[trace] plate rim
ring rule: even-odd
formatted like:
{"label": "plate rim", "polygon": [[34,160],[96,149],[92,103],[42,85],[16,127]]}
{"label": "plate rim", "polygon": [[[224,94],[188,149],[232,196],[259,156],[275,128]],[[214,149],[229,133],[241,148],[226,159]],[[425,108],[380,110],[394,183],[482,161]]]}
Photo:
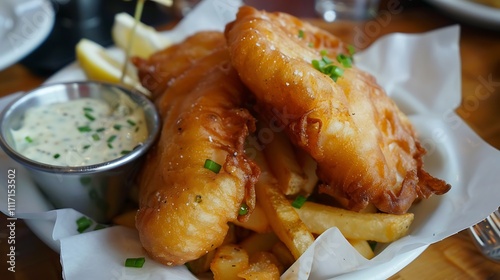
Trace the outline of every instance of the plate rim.
{"label": "plate rim", "polygon": [[[47,20],[44,20],[41,25],[31,24],[36,28],[31,36],[23,41],[20,45],[15,48],[11,48],[7,47],[7,51],[2,53],[0,56],[0,70],[4,69],[14,64],[26,56],[38,47],[48,36],[52,30],[55,22],[55,13],[54,8],[49,0],[36,0],[39,2],[39,6],[43,7],[47,13]],[[0,6],[3,9],[8,8],[6,9],[15,10],[15,6],[22,4],[23,1],[1,1]],[[16,21],[26,20],[25,15],[21,15]],[[12,34],[11,31],[7,31],[6,37]],[[16,36],[23,36],[18,34],[20,32],[14,32]],[[9,44],[9,40],[4,40],[5,44]]]}
{"label": "plate rim", "polygon": [[455,17],[461,17],[458,19],[473,25],[478,26],[489,29],[500,29],[500,9],[473,2],[472,0],[425,0],[430,4],[434,6]]}

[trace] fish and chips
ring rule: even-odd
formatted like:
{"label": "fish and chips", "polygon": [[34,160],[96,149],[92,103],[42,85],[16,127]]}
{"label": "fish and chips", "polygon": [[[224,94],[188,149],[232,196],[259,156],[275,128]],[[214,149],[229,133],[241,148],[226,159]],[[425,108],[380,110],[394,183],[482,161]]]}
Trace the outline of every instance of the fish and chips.
{"label": "fish and chips", "polygon": [[[409,120],[376,82],[375,78],[354,66],[351,47],[331,34],[285,13],[268,13],[249,7],[241,7],[235,20],[227,25],[225,32],[200,32],[148,58],[134,58],[142,85],[150,91],[163,121],[163,128],[156,146],[149,152],[139,178],[139,208],[135,220],[142,245],[152,258],[166,265],[187,265],[195,274],[212,273],[215,279],[276,279],[313,244],[316,237],[330,227],[337,227],[354,247],[368,259],[374,255],[368,241],[387,243],[406,236],[414,215],[407,210],[418,200],[446,193],[451,186],[424,171],[422,158],[425,153]],[[272,133],[274,141],[252,145],[250,139],[261,141],[256,135],[265,130]]]}

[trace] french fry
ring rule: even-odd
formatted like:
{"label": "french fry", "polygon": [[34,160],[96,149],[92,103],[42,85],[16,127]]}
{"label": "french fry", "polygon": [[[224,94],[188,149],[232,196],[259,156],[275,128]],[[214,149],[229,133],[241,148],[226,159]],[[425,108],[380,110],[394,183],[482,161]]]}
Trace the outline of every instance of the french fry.
{"label": "french fry", "polygon": [[279,240],[277,236],[272,232],[267,233],[256,233],[251,235],[239,243],[240,247],[242,247],[248,253],[251,258],[255,253],[263,251],[270,251],[273,247]]}
{"label": "french fry", "polygon": [[249,218],[246,222],[241,222],[237,220],[233,222],[234,224],[244,228],[252,230],[259,233],[263,233],[268,232],[271,230],[266,214],[261,206],[257,203],[252,213]]}
{"label": "french fry", "polygon": [[302,220],[310,231],[316,234],[320,234],[332,227],[337,227],[347,239],[370,240],[385,243],[394,241],[406,235],[414,217],[412,213],[401,214],[401,215],[381,213],[361,213],[306,201],[300,209],[294,208]]}
{"label": "french fry", "polygon": [[348,240],[351,245],[364,257],[367,259],[369,259],[373,258],[375,254],[374,253],[368,242],[365,240]]}
{"label": "french fry", "polygon": [[271,174],[262,154],[258,152],[255,159],[259,165],[262,173],[256,185],[256,192],[257,200],[267,214],[269,222],[275,233],[283,243],[287,246],[294,257],[298,259],[314,241],[314,237],[308,229],[290,203],[277,185],[276,179]]}
{"label": "french fry", "polygon": [[137,208],[133,210],[127,211],[116,216],[112,219],[112,222],[117,225],[121,225],[127,227],[135,229],[135,216],[137,212]]}
{"label": "french fry", "polygon": [[272,253],[277,257],[278,261],[284,265],[284,267],[288,268],[289,267],[295,262],[295,258],[293,256],[290,251],[283,242],[280,241],[275,244],[271,250]]}
{"label": "french fry", "polygon": [[[263,151],[270,169],[276,178],[281,191],[286,195],[294,195],[299,193],[306,182],[306,179],[302,169],[298,162],[292,145],[285,134],[281,132],[273,132],[273,139],[268,144],[267,142]],[[259,129],[270,129],[262,124],[267,122],[264,120],[259,120]]]}
{"label": "french fry", "polygon": [[280,279],[280,272],[278,267],[276,263],[277,261],[276,257],[270,253],[266,252],[261,252],[251,259],[249,267],[238,274],[238,276],[247,280],[276,280]]}
{"label": "french fry", "polygon": [[191,272],[195,275],[198,275],[205,272],[209,271],[211,263],[212,262],[215,255],[216,250],[212,250],[203,256],[199,258],[186,263],[186,265]]}
{"label": "french fry", "polygon": [[317,166],[317,162],[306,152],[301,149],[295,149],[296,158],[302,170],[303,170],[305,179],[303,183],[301,188],[303,193],[308,195],[312,193],[319,180],[316,172]]}
{"label": "french fry", "polygon": [[215,254],[210,265],[210,268],[214,276],[214,280],[230,280],[239,279],[238,274],[249,266],[249,257],[246,251],[240,247],[234,244],[227,244],[219,247],[215,250]]}

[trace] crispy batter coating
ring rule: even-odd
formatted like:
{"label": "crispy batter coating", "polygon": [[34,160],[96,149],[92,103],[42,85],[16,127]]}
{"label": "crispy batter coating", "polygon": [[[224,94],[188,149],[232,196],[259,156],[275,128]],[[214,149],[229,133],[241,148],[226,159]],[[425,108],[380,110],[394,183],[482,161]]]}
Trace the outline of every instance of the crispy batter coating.
{"label": "crispy batter coating", "polygon": [[[225,33],[233,65],[239,73],[242,80],[256,96],[259,110],[276,129],[284,129],[294,144],[308,152],[318,163],[317,173],[322,182],[321,191],[347,200],[349,209],[360,210],[372,203],[381,211],[389,213],[405,213],[417,198],[428,198],[432,194],[443,194],[451,188],[443,181],[433,177],[423,170],[422,156],[426,153],[419,143],[411,123],[377,83],[374,77],[353,66],[349,68],[336,61],[337,55],[341,53],[348,55],[347,47],[337,37],[287,14],[262,12],[250,7],[241,7],[236,20],[226,27]],[[345,71],[336,81],[314,68],[311,61],[321,59],[325,53],[334,63]]]}
{"label": "crispy batter coating", "polygon": [[[172,63],[183,63],[188,65],[176,65],[177,69],[184,68],[183,74],[176,74],[164,93],[155,100],[163,120],[161,136],[155,147],[149,153],[140,175],[139,210],[136,217],[136,226],[139,232],[141,243],[152,258],[166,265],[178,265],[198,258],[221,245],[228,230],[228,222],[246,218],[238,214],[241,205],[244,201],[252,210],[255,204],[254,185],[260,172],[257,166],[245,156],[243,148],[246,136],[255,129],[255,120],[246,109],[242,108],[247,91],[230,64],[227,49],[221,48],[195,60],[180,60],[175,55],[164,61],[162,66],[167,70]],[[206,159],[210,159],[222,165],[220,172],[216,173],[203,167]],[[211,41],[199,40],[200,48],[211,46]],[[189,38],[185,44],[191,44]],[[183,44],[173,48],[182,48]]]}
{"label": "crispy batter coating", "polygon": [[132,61],[138,70],[138,74],[142,85],[151,92],[154,98],[164,93],[170,83],[184,71],[188,69],[195,61],[206,56],[216,50],[226,47],[225,41],[221,32],[214,32],[208,31],[194,34],[186,39],[182,44],[177,44],[151,55],[148,59],[144,59],[137,57],[133,57]]}

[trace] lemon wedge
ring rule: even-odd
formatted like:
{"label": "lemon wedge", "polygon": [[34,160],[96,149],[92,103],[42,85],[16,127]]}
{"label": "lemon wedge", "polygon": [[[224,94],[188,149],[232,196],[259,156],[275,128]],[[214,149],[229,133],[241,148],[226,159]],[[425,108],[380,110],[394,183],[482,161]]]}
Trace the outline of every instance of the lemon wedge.
{"label": "lemon wedge", "polygon": [[[123,63],[111,56],[105,48],[98,44],[88,39],[81,39],[76,46],[76,58],[88,79],[93,80],[112,83],[120,83]],[[137,90],[149,96],[149,91],[140,84],[136,70],[134,67],[128,67],[129,70],[124,78],[124,85]]]}
{"label": "lemon wedge", "polygon": [[[167,47],[172,44],[170,40],[160,34],[152,27],[140,22],[139,21],[135,30],[130,51],[130,56],[137,56],[143,58],[148,58],[151,54]],[[126,13],[120,13],[115,15],[114,22],[112,29],[112,38],[116,46],[123,50],[127,50],[130,37],[135,21],[133,17]]]}

